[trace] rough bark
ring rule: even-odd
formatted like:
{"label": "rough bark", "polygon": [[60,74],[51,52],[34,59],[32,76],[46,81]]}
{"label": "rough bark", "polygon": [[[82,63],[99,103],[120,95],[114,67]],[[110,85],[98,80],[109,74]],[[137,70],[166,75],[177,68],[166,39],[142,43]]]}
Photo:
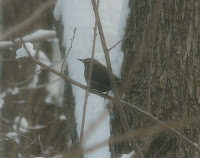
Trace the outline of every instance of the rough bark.
{"label": "rough bark", "polygon": [[[122,48],[125,54],[125,59],[122,69],[122,73],[124,81],[124,86],[125,100],[143,109],[148,111],[153,115],[165,122],[170,121],[178,121],[185,119],[192,119],[199,116],[199,86],[200,66],[199,41],[200,17],[199,13],[200,9],[200,5],[198,0],[191,1],[183,0],[167,0],[163,1],[157,0],[140,0],[142,1],[133,0],[129,2],[131,10],[127,23],[126,36],[129,36],[123,43]],[[186,157],[190,158],[199,156],[196,152],[181,141],[181,139],[174,136],[169,132],[156,133],[152,132],[137,139],[146,158],[157,157],[161,158],[168,157]],[[179,123],[179,125],[175,128],[195,143],[199,144],[199,133],[200,127],[198,122],[192,123]],[[129,125],[134,129],[148,127],[154,124],[149,120],[131,110],[130,108],[124,107],[129,121]],[[113,135],[118,135],[124,132],[118,122],[118,115],[114,108],[114,118],[112,124]],[[126,152],[130,152],[129,147],[129,143],[125,142],[115,146],[115,153],[116,157]]]}

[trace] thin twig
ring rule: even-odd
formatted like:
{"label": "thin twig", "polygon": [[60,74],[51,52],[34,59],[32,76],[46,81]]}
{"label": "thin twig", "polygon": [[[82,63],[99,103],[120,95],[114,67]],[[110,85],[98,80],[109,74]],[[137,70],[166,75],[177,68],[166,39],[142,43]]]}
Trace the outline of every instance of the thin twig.
{"label": "thin twig", "polygon": [[9,140],[20,148],[23,152],[23,154],[24,152],[26,156],[31,157],[31,155],[26,151],[27,150],[23,148],[25,147],[23,147],[14,140],[9,137],[6,135],[0,132],[0,136],[1,135],[7,139]]}
{"label": "thin twig", "polygon": [[133,108],[135,110],[148,118],[158,124],[161,125],[165,126],[166,128],[167,129],[177,136],[182,138],[183,141],[187,144],[192,147],[199,153],[200,153],[200,148],[197,146],[191,141],[186,137],[179,132],[174,129],[171,127],[167,125],[155,117],[153,116],[149,113],[139,108],[138,107],[131,104],[127,102],[123,101],[122,102],[122,103]]}
{"label": "thin twig", "polygon": [[152,75],[151,76],[152,70],[152,59],[153,61],[152,56],[153,52],[152,51],[154,50],[150,50],[148,54],[147,55],[147,71],[148,69],[147,76],[147,104],[146,108],[148,112],[150,112],[151,102],[151,89]]}
{"label": "thin twig", "polygon": [[[37,30],[42,32],[40,34],[39,32],[36,36],[37,31],[36,31],[31,34],[27,36],[24,36],[23,38],[25,43],[29,42],[34,43],[42,41],[45,41],[49,39],[56,38],[56,32],[53,30]],[[7,48],[13,47],[16,46],[19,48],[22,46],[17,43],[21,43],[19,38],[18,38],[14,40],[12,38],[11,41],[1,41],[0,44],[0,50]]]}
{"label": "thin twig", "polygon": [[47,86],[56,82],[60,81],[61,79],[62,78],[58,78],[54,80],[53,80],[50,82],[38,85],[33,87],[29,87],[25,86],[23,87],[19,87],[19,90],[24,89],[39,89]]}
{"label": "thin twig", "polygon": [[[95,17],[98,22],[98,28],[101,41],[105,56],[107,66],[108,70],[109,77],[111,84],[112,89],[114,93],[114,97],[115,101],[114,101],[117,107],[117,109],[119,113],[121,122],[124,129],[124,131],[130,132],[130,127],[129,127],[127,119],[120,101],[121,100],[119,95],[118,90],[116,86],[114,76],[112,70],[111,63],[109,55],[109,51],[107,46],[101,23],[101,22],[97,8],[95,0],[91,0],[92,2],[93,9],[95,14]],[[144,157],[141,151],[134,138],[132,137],[130,141],[133,148],[136,152],[136,153],[139,158],[143,158]]]}
{"label": "thin twig", "polygon": [[[80,144],[82,144],[84,131],[85,119],[87,106],[87,102],[89,94],[89,90],[90,86],[92,73],[93,67],[93,62],[95,50],[96,42],[97,27],[98,23],[97,25],[97,20],[95,20],[95,24],[94,31],[93,39],[92,54],[91,56],[92,60],[90,62],[89,73],[87,77],[88,77],[87,82],[87,87],[85,95],[85,98],[83,110],[82,122],[81,126],[80,139]],[[98,0],[97,3],[97,10],[99,6],[99,1],[101,0]]]}
{"label": "thin twig", "polygon": [[[10,38],[10,44],[12,44],[13,46],[15,45],[17,48],[20,48],[20,45],[16,42],[16,40],[14,39],[11,36],[8,37]],[[1,24],[0,27],[5,32],[6,31],[4,28]],[[5,41],[3,41],[2,43],[5,43]],[[1,43],[1,42],[0,42]],[[1,47],[0,48],[1,48]]]}
{"label": "thin twig", "polygon": [[26,46],[24,41],[20,35],[20,39],[25,50],[29,57],[30,58],[35,58],[33,57],[32,56],[30,52]]}
{"label": "thin twig", "polygon": [[51,156],[56,146],[61,139],[65,132],[67,131],[68,127],[66,127],[60,136],[57,140],[53,147],[52,147],[51,151],[48,155],[48,157],[52,157]]}
{"label": "thin twig", "polygon": [[40,68],[40,69],[30,76],[29,75],[28,79],[26,79],[23,81],[15,83],[12,83],[8,81],[7,82],[12,85],[17,86],[18,86],[27,82],[32,79],[32,78],[46,68]]}
{"label": "thin twig", "polygon": [[41,142],[40,136],[40,134],[38,138],[40,146],[42,153],[42,154],[44,158],[44,153],[43,146]]}
{"label": "thin twig", "polygon": [[27,59],[23,58],[19,58],[21,59],[4,59],[0,60],[0,62],[16,62],[23,61],[28,62]]}
{"label": "thin twig", "polygon": [[[124,101],[121,101],[121,103],[127,106],[128,106],[132,107],[132,109],[144,116],[148,118],[154,122],[162,125],[166,127],[166,129],[167,129],[177,136],[178,136],[182,137],[183,141],[187,144],[192,147],[199,153],[200,153],[200,148],[197,146],[191,141],[186,137],[174,129],[164,123],[155,117],[153,116],[149,113],[145,111],[134,105]],[[46,67],[47,69],[48,70],[58,76],[64,79],[72,84],[77,86],[85,90],[87,89],[87,86],[85,86],[82,84],[78,82],[63,74],[49,66],[43,63],[36,59],[31,56],[32,57],[26,59],[29,60],[34,63],[40,65],[42,67]],[[114,101],[114,98],[112,97],[95,90],[91,89],[89,89],[90,92],[94,94],[102,97],[109,100]],[[28,50],[24,43],[25,50],[28,51]]]}
{"label": "thin twig", "polygon": [[[166,121],[165,125],[158,124],[153,126],[149,127],[140,128],[135,130],[131,130],[130,132],[127,132],[123,134],[116,136],[112,136],[107,140],[108,139],[103,140],[100,142],[96,144],[91,147],[85,149],[84,152],[85,153],[89,153],[93,152],[93,151],[103,147],[108,144],[108,141],[109,141],[109,144],[117,144],[128,140],[132,137],[141,137],[146,135],[150,133],[154,134],[163,132],[163,131],[167,132],[165,131],[169,128],[166,127],[169,126],[170,126],[174,128],[178,127],[180,122],[185,123],[183,124],[190,123],[198,123],[200,121],[200,117],[196,117],[196,116],[189,119],[180,120],[167,122]],[[75,155],[75,153],[77,153],[78,148],[75,148],[74,150],[67,154],[70,155]],[[165,126],[166,124],[167,126]],[[69,158],[71,158],[70,156]],[[173,135],[172,136],[173,138]]]}
{"label": "thin twig", "polygon": [[16,133],[20,136],[24,138],[25,138],[31,142],[35,142],[35,141],[24,135],[24,134],[17,131],[9,127],[0,121],[0,124],[5,127],[11,131],[15,132]]}
{"label": "thin twig", "polygon": [[[128,38],[128,36],[124,38],[119,41],[107,50],[109,51],[109,52],[119,44],[123,41]],[[129,34],[129,36],[130,36],[130,35]]]}
{"label": "thin twig", "polygon": [[71,40],[70,48],[69,48],[67,53],[64,58],[61,66],[61,73],[63,73],[63,67],[66,60],[71,50],[73,45],[73,41],[74,41],[77,28],[75,26],[73,36]]}
{"label": "thin twig", "polygon": [[119,44],[130,37],[133,33],[137,32],[137,30],[141,28],[146,22],[146,21],[142,23],[142,24],[132,31],[127,35],[124,37],[111,47],[109,48],[108,49],[109,52]]}
{"label": "thin twig", "polygon": [[[130,139],[132,137],[141,137],[146,135],[150,133],[159,133],[167,130],[169,126],[176,127],[178,127],[180,122],[185,123],[198,123],[200,119],[199,117],[195,117],[191,119],[180,120],[176,121],[171,121],[167,123],[164,125],[159,124],[149,127],[141,128],[134,130],[132,130],[123,134],[122,134],[119,136],[113,136],[109,138],[109,143],[112,144],[117,144],[125,141]],[[100,142],[89,148],[85,149],[84,153],[89,153],[106,145],[107,145],[108,140],[104,140]]]}
{"label": "thin twig", "polygon": [[[38,137],[36,137],[34,141],[33,139],[33,142],[32,142],[24,148],[26,149],[26,150],[30,148],[33,144],[37,144],[40,145],[38,141]],[[44,147],[45,147],[45,146],[44,145]]]}
{"label": "thin twig", "polygon": [[41,16],[46,10],[54,5],[57,1],[58,0],[50,0],[40,6],[37,10],[34,10],[36,11],[32,13],[31,16],[30,16],[22,22],[18,24],[13,27],[12,27],[5,32],[3,32],[5,33],[1,35],[0,40],[4,40],[8,37],[17,32],[18,33],[20,32],[31,25],[34,21],[41,17]]}

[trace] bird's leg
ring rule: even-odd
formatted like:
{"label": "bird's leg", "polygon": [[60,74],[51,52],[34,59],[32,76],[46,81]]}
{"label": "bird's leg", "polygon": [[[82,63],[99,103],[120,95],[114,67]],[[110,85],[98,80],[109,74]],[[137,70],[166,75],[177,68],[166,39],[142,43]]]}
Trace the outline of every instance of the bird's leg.
{"label": "bird's leg", "polygon": [[[104,94],[108,95],[109,91],[108,91]],[[104,98],[104,102],[105,100],[107,98]]]}
{"label": "bird's leg", "polygon": [[109,91],[108,91],[104,94],[108,95]]}

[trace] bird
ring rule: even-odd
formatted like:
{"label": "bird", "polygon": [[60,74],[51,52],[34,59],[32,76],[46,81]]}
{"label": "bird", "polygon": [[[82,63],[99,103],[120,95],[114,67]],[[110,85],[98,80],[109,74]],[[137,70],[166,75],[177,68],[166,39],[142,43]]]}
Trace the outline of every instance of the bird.
{"label": "bird", "polygon": [[[100,63],[100,62],[95,59],[93,59],[93,68],[91,78],[90,84],[90,88],[94,89],[101,92],[107,92],[107,93],[112,89],[110,81],[107,67],[106,67]],[[77,59],[80,61],[84,64],[85,69],[84,72],[84,76],[87,83],[88,81],[89,69],[92,58],[87,58],[85,59]],[[116,76],[114,74],[114,76],[116,83],[119,83],[120,81],[120,79]]]}

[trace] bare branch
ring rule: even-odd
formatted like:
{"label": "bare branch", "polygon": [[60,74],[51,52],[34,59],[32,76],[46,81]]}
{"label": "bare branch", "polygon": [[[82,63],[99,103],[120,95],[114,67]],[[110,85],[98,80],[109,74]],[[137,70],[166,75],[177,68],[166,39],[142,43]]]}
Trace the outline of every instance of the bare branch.
{"label": "bare branch", "polygon": [[51,151],[48,155],[48,157],[52,157],[51,156],[56,146],[61,139],[63,135],[64,135],[68,128],[68,126],[67,126],[62,133],[55,143],[51,150]]}
{"label": "bare branch", "polygon": [[39,89],[47,86],[56,82],[60,81],[61,79],[62,78],[58,78],[54,80],[53,80],[50,82],[42,84],[32,87],[33,86],[29,87],[25,86],[26,87],[19,87],[19,89]]}
{"label": "bare branch", "polygon": [[[93,67],[93,62],[95,50],[96,42],[97,26],[97,22],[95,19],[95,25],[94,29],[93,40],[92,53],[91,58],[92,60],[90,62],[89,71],[87,82],[87,87],[85,95],[85,99],[83,109],[82,123],[81,125],[80,140],[80,145],[82,145],[84,132],[85,120],[87,106],[87,102],[89,94],[89,90],[90,86],[92,73]],[[99,6],[99,1],[101,0],[98,0],[97,3],[97,9]]]}
{"label": "bare branch", "polygon": [[0,62],[16,62],[23,61],[28,62],[27,59],[23,58],[19,58],[21,59],[4,59],[0,60]]}
{"label": "bare branch", "polygon": [[39,70],[33,73],[33,74],[23,81],[15,83],[10,83],[12,82],[7,81],[8,83],[14,86],[18,86],[27,82],[32,79],[32,78],[46,68],[40,68]]}
{"label": "bare branch", "polygon": [[0,124],[11,131],[15,132],[16,133],[20,136],[23,137],[32,142],[33,142],[35,141],[26,136],[22,133],[20,133],[20,132],[13,129],[6,125],[0,121]]}
{"label": "bare branch", "polygon": [[42,153],[42,154],[44,158],[44,152],[42,143],[40,138],[40,134],[38,138],[40,146]]}
{"label": "bare branch", "polygon": [[[127,132],[119,136],[116,136],[110,137],[109,142],[111,144],[117,144],[125,141],[130,139],[132,137],[141,137],[146,135],[150,133],[159,133],[167,130],[169,126],[174,127],[174,128],[179,126],[180,123],[184,124],[187,123],[198,123],[200,120],[200,118],[198,117],[193,117],[193,118],[181,120],[175,121],[171,121],[169,122],[164,125],[158,124],[154,126],[144,128],[140,128],[135,130],[131,130],[130,132]],[[106,145],[108,140],[103,140],[103,141],[89,148],[85,149],[85,151],[83,152],[87,153],[91,152]]]}
{"label": "bare branch", "polygon": [[[104,34],[99,15],[96,4],[95,0],[91,0],[92,2],[93,8],[95,15],[95,17],[98,22],[98,28],[102,45],[104,52],[107,65],[109,77],[111,84],[112,89],[114,93],[114,97],[115,101],[114,101],[117,107],[120,117],[121,122],[124,129],[124,131],[125,131],[129,132],[130,130],[127,119],[120,101],[121,100],[119,95],[118,90],[116,86],[114,76],[112,70],[111,63],[109,55],[109,50],[108,50]],[[130,141],[133,148],[136,152],[136,153],[139,158],[143,158],[143,155],[141,151],[134,138],[132,137],[131,141]]]}
{"label": "bare branch", "polygon": [[36,20],[41,17],[42,14],[50,7],[54,5],[57,1],[58,0],[50,0],[48,1],[42,5],[34,12],[33,12],[31,16],[26,19],[21,23],[20,23],[13,27],[9,29],[1,35],[0,39],[1,41],[5,39],[10,36],[12,36],[12,34],[21,32],[24,29],[28,27]]}
{"label": "bare branch", "polygon": [[[134,105],[124,101],[121,101],[121,103],[127,106],[128,106],[132,107],[135,111],[145,116],[154,122],[164,126],[170,131],[177,136],[183,137],[182,138],[182,140],[187,144],[192,147],[199,153],[200,153],[200,148],[197,146],[191,141],[186,137],[179,132],[167,125],[155,117],[153,116],[149,113],[145,111]],[[75,85],[85,90],[87,89],[87,86],[85,86],[78,82],[63,74],[47,65],[34,58],[32,56],[29,58],[25,58],[30,61],[41,66],[42,67],[46,67],[46,69],[58,76]],[[91,89],[89,89],[90,92],[97,95],[109,100],[114,101],[115,101],[113,97],[107,95],[95,90]],[[26,47],[25,45],[25,49],[28,50]]]}
{"label": "bare branch", "polygon": [[13,143],[19,147],[26,156],[31,157],[31,155],[25,150],[27,149],[25,149],[19,144],[17,142],[6,135],[0,132],[0,136],[1,135],[12,142]]}
{"label": "bare branch", "polygon": [[77,28],[75,26],[73,36],[71,40],[70,48],[69,48],[67,53],[63,60],[61,67],[61,73],[63,73],[63,67],[66,60],[71,50],[73,45],[73,41],[74,41]]}
{"label": "bare branch", "polygon": [[[44,41],[49,39],[56,38],[56,32],[53,30],[39,30],[27,36],[23,37],[25,43],[27,42],[36,43],[34,42]],[[19,44],[17,43],[21,43],[19,38],[17,38],[17,39],[9,41],[1,41],[0,44],[0,50],[7,48],[13,47],[17,45],[19,48]],[[38,32],[40,31],[40,33],[36,33]],[[15,43],[13,42],[14,40],[15,42]]]}
{"label": "bare branch", "polygon": [[147,21],[144,22],[133,31],[131,32],[126,36],[120,40],[118,42],[108,49],[109,51],[109,52],[119,44],[130,37],[130,36],[143,26],[143,24],[147,23],[145,22]]}

